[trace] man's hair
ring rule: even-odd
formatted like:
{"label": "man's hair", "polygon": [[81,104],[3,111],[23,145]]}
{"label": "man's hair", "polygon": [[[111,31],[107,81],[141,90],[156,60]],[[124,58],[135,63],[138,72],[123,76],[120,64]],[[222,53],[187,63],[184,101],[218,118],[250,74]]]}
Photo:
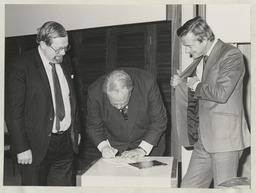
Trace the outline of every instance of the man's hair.
{"label": "man's hair", "polygon": [[68,36],[68,35],[64,27],[60,24],[56,22],[52,21],[48,21],[42,25],[42,27],[37,29],[37,34],[36,41],[39,45],[40,41],[44,41],[46,44],[46,45],[50,46],[52,43],[53,38],[64,37]]}
{"label": "man's hair", "polygon": [[198,41],[202,42],[203,38],[205,37],[211,41],[214,41],[215,37],[215,36],[209,25],[207,23],[202,17],[198,16],[194,18],[190,20],[189,20],[182,26],[177,30],[177,35],[178,37],[182,37],[186,35],[190,32],[194,34],[196,37]]}
{"label": "man's hair", "polygon": [[103,89],[104,93],[108,94],[111,91],[119,91],[123,89],[126,89],[130,91],[133,89],[132,79],[131,78],[127,73],[122,70],[116,70],[112,72],[105,78],[104,86],[103,84]]}

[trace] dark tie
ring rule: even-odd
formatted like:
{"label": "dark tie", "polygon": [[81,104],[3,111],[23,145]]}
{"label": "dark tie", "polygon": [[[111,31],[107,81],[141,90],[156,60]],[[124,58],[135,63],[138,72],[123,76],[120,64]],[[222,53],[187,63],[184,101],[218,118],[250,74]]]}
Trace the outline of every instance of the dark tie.
{"label": "dark tie", "polygon": [[121,113],[125,121],[129,120],[128,119],[128,106],[125,106],[122,110],[121,108]]}
{"label": "dark tie", "polygon": [[65,112],[63,99],[61,89],[60,84],[56,70],[55,64],[54,63],[50,63],[50,64],[52,67],[52,72],[54,88],[55,99],[56,109],[55,108],[56,114],[56,130],[59,131],[60,129],[60,121],[62,121],[65,116]]}

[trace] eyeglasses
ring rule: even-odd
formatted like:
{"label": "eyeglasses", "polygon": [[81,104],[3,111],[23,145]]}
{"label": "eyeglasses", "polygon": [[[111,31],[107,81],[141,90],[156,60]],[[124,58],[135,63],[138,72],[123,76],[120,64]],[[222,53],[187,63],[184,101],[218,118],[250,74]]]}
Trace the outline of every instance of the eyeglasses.
{"label": "eyeglasses", "polygon": [[58,54],[62,51],[63,51],[67,52],[71,47],[71,46],[69,43],[68,46],[64,48],[56,49],[58,50],[54,49],[51,45],[48,47],[52,48],[53,52],[54,50],[56,54]]}

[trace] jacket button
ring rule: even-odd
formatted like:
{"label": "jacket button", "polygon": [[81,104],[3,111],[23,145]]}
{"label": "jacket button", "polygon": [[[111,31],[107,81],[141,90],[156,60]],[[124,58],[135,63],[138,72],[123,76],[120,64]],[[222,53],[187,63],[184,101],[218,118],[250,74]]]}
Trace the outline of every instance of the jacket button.
{"label": "jacket button", "polygon": [[53,117],[50,117],[51,122],[53,119]]}

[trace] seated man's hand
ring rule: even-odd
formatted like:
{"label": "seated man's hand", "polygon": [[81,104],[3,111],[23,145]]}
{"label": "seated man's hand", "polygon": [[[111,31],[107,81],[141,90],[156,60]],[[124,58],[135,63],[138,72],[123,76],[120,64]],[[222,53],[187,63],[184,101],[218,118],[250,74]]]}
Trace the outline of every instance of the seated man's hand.
{"label": "seated man's hand", "polygon": [[135,159],[142,157],[143,157],[147,154],[146,153],[143,149],[139,148],[138,148],[128,151],[123,152],[121,156],[122,158]]}
{"label": "seated man's hand", "polygon": [[118,150],[114,148],[109,146],[104,146],[106,147],[102,148],[102,157],[105,158],[111,158],[115,157],[116,153],[117,155]]}

